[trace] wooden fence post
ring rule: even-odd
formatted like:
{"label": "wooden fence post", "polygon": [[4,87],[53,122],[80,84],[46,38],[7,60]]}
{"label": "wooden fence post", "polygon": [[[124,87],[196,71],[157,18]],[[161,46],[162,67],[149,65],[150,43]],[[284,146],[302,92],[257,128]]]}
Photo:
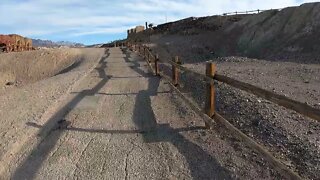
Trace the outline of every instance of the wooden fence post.
{"label": "wooden fence post", "polygon": [[[208,116],[212,118],[214,116],[215,112],[215,90],[214,86],[213,81],[207,83],[207,88],[206,107],[205,111]],[[206,64],[206,76],[210,77],[214,77],[214,76],[216,72],[216,65],[210,62]],[[209,124],[205,123],[207,124],[205,124],[208,129],[209,127],[210,129]]]}
{"label": "wooden fence post", "polygon": [[155,60],[155,72],[156,76],[159,76],[159,64],[158,63],[159,59],[159,55],[157,54],[156,53]]}
{"label": "wooden fence post", "polygon": [[[179,77],[177,76],[179,76],[178,69],[175,65],[172,65],[172,76],[173,84],[176,86],[178,86],[179,83],[178,82]],[[173,59],[173,61],[177,64],[181,64],[181,62],[179,56],[175,56]]]}

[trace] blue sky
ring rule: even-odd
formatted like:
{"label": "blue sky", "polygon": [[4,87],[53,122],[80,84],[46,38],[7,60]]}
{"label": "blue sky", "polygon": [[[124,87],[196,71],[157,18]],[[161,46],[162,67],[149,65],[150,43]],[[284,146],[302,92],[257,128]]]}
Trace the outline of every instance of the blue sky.
{"label": "blue sky", "polygon": [[226,12],[240,11],[245,10],[278,8],[299,5],[306,2],[313,2],[308,0],[134,0],[117,0],[113,1],[109,0],[1,0],[0,5],[0,34],[16,33],[25,36],[33,38],[47,39],[55,41],[59,41],[63,40],[83,43],[88,44],[102,43],[126,37],[126,30],[137,25],[143,25],[147,21],[156,24],[161,24],[167,21],[172,21],[192,16],[205,16],[219,14]]}

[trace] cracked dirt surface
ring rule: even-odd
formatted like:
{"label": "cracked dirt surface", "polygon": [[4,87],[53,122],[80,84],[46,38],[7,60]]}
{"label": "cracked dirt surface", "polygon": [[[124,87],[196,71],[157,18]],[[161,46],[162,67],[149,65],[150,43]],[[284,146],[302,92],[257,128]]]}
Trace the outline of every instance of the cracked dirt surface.
{"label": "cracked dirt surface", "polygon": [[16,152],[6,168],[1,172],[1,178],[22,179],[266,179],[283,178],[260,157],[235,138],[227,134],[224,129],[215,128],[211,130],[203,129],[204,125],[200,117],[191,110],[172,90],[169,85],[147,71],[146,63],[134,53],[116,48],[112,48],[106,51],[96,67],[85,76],[68,91],[64,100],[60,102],[57,108],[44,115],[41,121],[30,120],[22,123],[24,127],[21,131],[35,131],[38,136],[32,136],[25,144],[21,150]]}

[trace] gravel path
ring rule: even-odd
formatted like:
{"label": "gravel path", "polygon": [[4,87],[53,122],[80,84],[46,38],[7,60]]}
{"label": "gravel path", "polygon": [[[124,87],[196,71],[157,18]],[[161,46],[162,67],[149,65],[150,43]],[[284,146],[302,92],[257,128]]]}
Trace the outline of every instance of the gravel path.
{"label": "gravel path", "polygon": [[[117,48],[113,48],[106,51],[96,67],[75,84],[66,93],[61,101],[49,108],[39,120],[31,119],[17,123],[21,125],[18,130],[29,135],[23,146],[18,150],[11,151],[10,147],[3,152],[11,152],[12,158],[3,157],[5,161],[0,162],[7,165],[1,170],[1,177],[5,179],[9,177],[13,179],[267,179],[282,178],[264,160],[238,140],[231,136],[220,127],[209,130],[203,129],[202,119],[190,109],[184,103],[172,90],[168,84],[148,72],[145,62],[133,53]],[[24,137],[11,135],[17,139],[11,140],[20,144]],[[65,73],[64,77],[68,77]]]}

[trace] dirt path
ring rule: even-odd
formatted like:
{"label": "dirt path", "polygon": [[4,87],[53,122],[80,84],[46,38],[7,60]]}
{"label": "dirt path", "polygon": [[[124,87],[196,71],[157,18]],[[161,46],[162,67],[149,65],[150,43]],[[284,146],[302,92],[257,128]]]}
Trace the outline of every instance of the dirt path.
{"label": "dirt path", "polygon": [[217,129],[205,130],[201,119],[173,92],[170,86],[148,72],[145,62],[133,53],[117,48],[113,48],[106,51],[105,55],[101,58],[96,68],[74,86],[57,108],[48,112],[42,117],[42,121],[36,121],[30,120],[23,131],[36,131],[38,136],[32,138],[18,151],[14,155],[5,171],[0,177],[16,179],[239,179],[272,179],[281,177],[258,156],[233,137]]}
{"label": "dirt path", "polygon": [[[180,147],[170,143],[170,138],[179,138],[178,131],[197,129],[202,127],[172,127],[168,124],[158,124],[158,118],[169,119],[175,117],[187,119],[187,115],[181,117],[177,110],[168,106],[163,114],[156,115],[152,110],[167,101],[170,88],[166,85],[160,83],[160,79],[149,74],[143,66],[137,61],[131,61],[124,55],[120,49],[111,49],[101,60],[95,70],[90,73],[74,90],[67,99],[66,104],[59,110],[43,125],[32,122],[28,123],[29,128],[39,128],[40,141],[29,147],[21,161],[17,163],[17,167],[12,167],[12,179],[34,179],[67,179],[71,178],[90,179],[147,179],[154,178],[158,179],[169,178],[190,178],[194,172],[190,172],[188,161],[179,151]],[[219,173],[219,177],[223,177],[228,174]],[[71,123],[66,130],[67,123]]]}

